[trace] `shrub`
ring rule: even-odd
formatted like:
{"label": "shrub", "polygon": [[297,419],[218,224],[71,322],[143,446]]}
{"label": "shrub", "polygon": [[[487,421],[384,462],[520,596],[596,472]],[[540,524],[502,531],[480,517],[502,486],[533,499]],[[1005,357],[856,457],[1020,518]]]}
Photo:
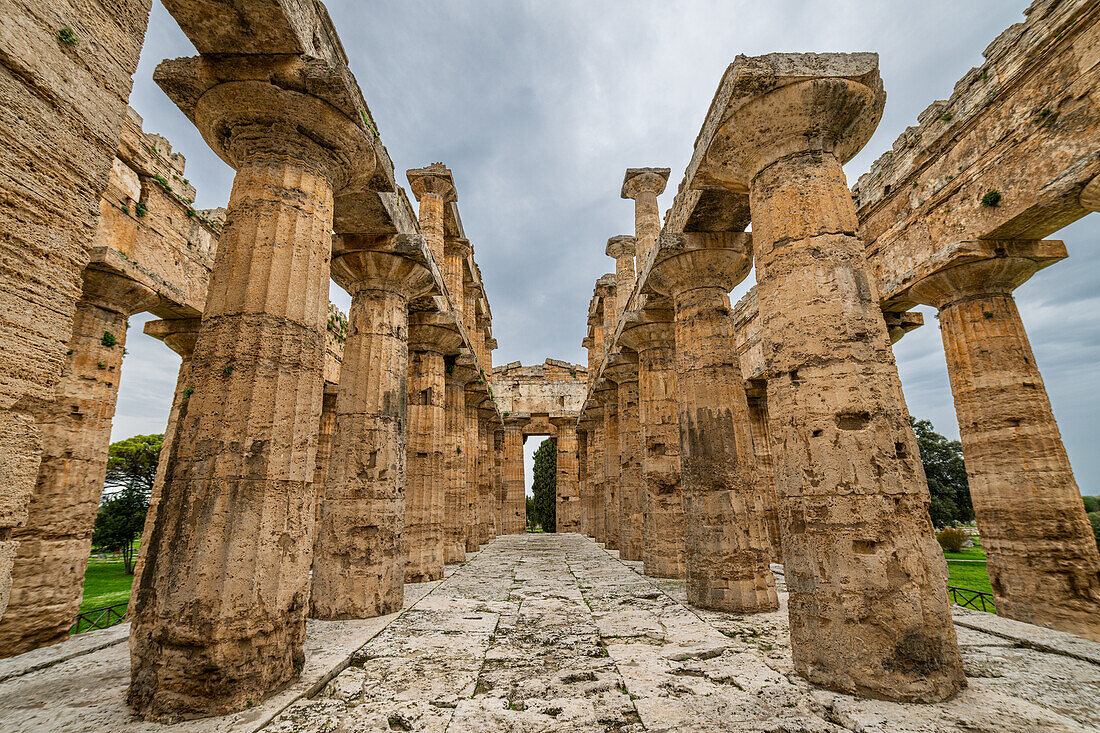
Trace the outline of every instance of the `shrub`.
{"label": "shrub", "polygon": [[1082,498],[1085,508],[1086,513],[1100,512],[1100,497],[1090,496],[1082,496]]}
{"label": "shrub", "polygon": [[957,553],[962,552],[964,544],[968,538],[967,533],[959,528],[948,527],[936,534],[936,538],[939,543],[945,552]]}
{"label": "shrub", "polygon": [[109,332],[105,331],[101,339],[101,344],[104,346],[109,348],[114,346],[117,344],[117,340],[115,336]]}
{"label": "shrub", "polygon": [[1090,522],[1098,548],[1100,550],[1100,511],[1087,513],[1087,516]]}
{"label": "shrub", "polygon": [[987,192],[981,197],[980,202],[983,207],[997,207],[1002,199],[1002,195],[996,190]]}
{"label": "shrub", "polygon": [[75,32],[68,26],[61,28],[58,32],[58,42],[65,46],[72,47],[77,46],[79,42]]}

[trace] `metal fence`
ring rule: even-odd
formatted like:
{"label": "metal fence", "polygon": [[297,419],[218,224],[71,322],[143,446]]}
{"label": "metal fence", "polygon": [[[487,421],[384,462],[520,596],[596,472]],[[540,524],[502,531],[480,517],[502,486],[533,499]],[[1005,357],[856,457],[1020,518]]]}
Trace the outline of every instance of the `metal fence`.
{"label": "metal fence", "polygon": [[964,607],[985,612],[995,613],[994,597],[991,593],[953,586],[948,586],[949,599],[955,604]]}
{"label": "metal fence", "polygon": [[96,629],[104,629],[122,622],[125,618],[128,603],[123,603],[89,610],[79,614],[69,634],[77,634]]}

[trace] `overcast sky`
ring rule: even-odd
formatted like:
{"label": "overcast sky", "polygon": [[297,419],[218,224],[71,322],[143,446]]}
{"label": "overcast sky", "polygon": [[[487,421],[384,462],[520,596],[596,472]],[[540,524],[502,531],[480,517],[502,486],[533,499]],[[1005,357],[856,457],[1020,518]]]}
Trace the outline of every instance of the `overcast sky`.
{"label": "overcast sky", "polygon": [[[548,356],[586,364],[582,340],[593,280],[614,267],[603,251],[608,236],[633,232],[633,202],[618,197],[625,168],[658,165],[674,171],[660,208],[668,209],[720,76],[736,54],[808,51],[877,51],[888,97],[884,118],[870,144],[845,168],[852,184],[932,100],[948,98],[956,80],[982,61],[981,52],[1003,29],[1022,19],[1027,0],[926,0],[917,4],[883,0],[649,0],[556,0],[550,2],[487,0],[328,0],[327,5],[403,185],[405,170],[441,160],[453,170],[464,224],[482,269],[499,345],[494,362],[540,363]],[[1039,274],[1016,293],[1083,494],[1100,494],[1100,452],[1093,448],[1100,397],[1100,342],[1098,274],[1100,270],[1100,220],[1095,215],[1061,231],[1072,258]],[[164,134],[187,159],[187,177],[198,188],[198,207],[225,205],[233,172],[211,153],[196,131],[150,79],[159,60],[196,53],[159,2],[155,2],[131,103],[145,120],[145,130]],[[163,431],[179,361],[163,344],[142,335],[139,316],[132,323],[112,439]],[[941,433],[958,436],[941,343],[933,313],[925,308],[927,326],[905,337],[895,349],[911,414],[932,420]],[[331,298],[346,311],[350,298],[334,285]]]}

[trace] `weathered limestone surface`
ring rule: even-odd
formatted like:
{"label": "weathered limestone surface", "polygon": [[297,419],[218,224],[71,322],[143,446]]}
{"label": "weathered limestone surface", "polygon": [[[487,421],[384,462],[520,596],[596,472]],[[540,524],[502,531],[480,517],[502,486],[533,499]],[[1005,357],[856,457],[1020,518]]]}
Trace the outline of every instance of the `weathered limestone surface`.
{"label": "weathered limestone surface", "polygon": [[645,573],[654,577],[684,578],[684,554],[685,548],[680,471],[680,439],[677,402],[674,315],[669,309],[646,309],[628,314],[627,324],[621,335],[622,343],[638,352],[638,384],[639,420],[641,431],[642,487],[644,508],[643,557]]}
{"label": "weathered limestone surface", "polygon": [[758,281],[757,290],[768,391],[767,398],[779,493],[785,565],[791,591],[790,614],[794,662],[800,673],[827,687],[887,699],[917,701],[944,700],[965,684],[944,590],[945,565],[927,514],[928,495],[877,295],[858,236],[855,210],[841,166],[863,146],[877,124],[885,98],[874,54],[800,54],[736,59],[723,81],[735,110],[713,135],[722,154],[700,166],[696,175],[725,182],[730,189],[749,190]]}
{"label": "weathered limestone surface", "polygon": [[908,297],[937,307],[971,493],[999,614],[1100,640],[1100,557],[1038,367],[1011,292],[1038,270],[1066,257],[1064,243],[1052,242],[979,242],[954,247],[946,267],[921,279],[910,288]]}
{"label": "weathered limestone surface", "polygon": [[196,386],[180,416],[175,454],[170,456],[161,502],[137,592],[131,641],[133,669],[129,700],[145,716],[197,716],[239,708],[295,678],[301,662],[313,534],[313,474],[323,384],[324,344],[334,191],[345,187],[352,169],[368,173],[375,159],[363,123],[310,93],[329,94],[335,72],[311,62],[282,60],[304,72],[293,90],[248,78],[251,71],[233,60],[184,59],[161,63],[155,78],[192,119],[216,152],[237,169],[191,369]]}
{"label": "weathered limestone surface", "polygon": [[603,379],[596,384],[596,398],[603,403],[602,462],[602,486],[604,534],[604,544],[609,549],[618,549],[620,541],[620,503],[619,496],[620,492],[619,471],[620,471],[618,417],[619,404],[617,386],[609,380]]}
{"label": "weathered limestone surface", "polygon": [[526,528],[526,506],[523,468],[523,450],[524,438],[523,429],[530,417],[521,415],[510,415],[505,418],[503,453],[503,487],[501,513],[501,534],[514,534],[523,533]]}
{"label": "weathered limestone surface", "polygon": [[636,270],[640,275],[647,266],[656,246],[661,227],[660,213],[656,197],[664,191],[670,172],[668,168],[638,168],[626,170],[621,192],[621,197],[635,200],[635,210]]}
{"label": "weathered limestone surface", "polygon": [[732,313],[727,293],[748,273],[751,237],[743,233],[680,236],[664,243],[649,278],[651,287],[673,298],[675,315],[676,376],[681,452],[681,476],[684,505],[685,560],[690,602],[704,608],[751,613],[774,610],[776,603],[774,580],[767,566],[770,551],[764,519],[764,495],[757,480],[740,368],[734,348]]}
{"label": "weathered limestone surface", "polygon": [[0,621],[0,656],[8,656],[66,639],[81,603],[85,569],[91,548],[91,536],[104,484],[112,417],[116,404],[129,316],[148,307],[156,298],[149,288],[119,273],[90,267],[84,273],[83,295],[76,305],[72,335],[55,400],[41,412],[42,460],[24,524],[12,533],[12,539],[19,543],[12,568],[12,585],[8,611]]}
{"label": "weathered limestone surface", "polygon": [[405,541],[407,549],[405,582],[423,582],[442,578],[444,562],[444,533],[443,528],[446,491],[445,461],[444,452],[446,444],[445,368],[444,357],[456,354],[462,343],[459,332],[455,330],[453,321],[447,322],[437,314],[417,312],[410,317],[408,398],[409,406],[408,458]]}
{"label": "weathered limestone surface", "polygon": [[419,222],[433,257],[437,263],[445,263],[444,218],[444,204],[456,201],[457,197],[451,172],[441,163],[436,163],[424,168],[407,170],[407,177],[415,197],[420,204]]}
{"label": "weathered limestone surface", "polygon": [[642,480],[642,436],[639,419],[638,372],[637,354],[623,349],[611,359],[604,372],[606,377],[616,382],[618,402],[618,443],[617,457],[619,536],[620,557],[626,560],[643,560],[644,502]]}
{"label": "weathered limestone surface", "polygon": [[748,417],[756,462],[757,478],[765,503],[765,521],[769,537],[771,551],[770,560],[774,563],[782,563],[782,534],[779,521],[778,498],[776,492],[767,413],[766,384],[763,380],[745,380]]}
{"label": "weathered limestone surface", "polygon": [[[321,511],[325,496],[327,477],[332,451],[332,440],[335,428],[336,386],[331,384],[326,379],[322,400],[322,408],[318,426],[317,446],[313,484],[315,503],[315,521],[314,528],[315,542],[320,527]],[[318,556],[315,543],[314,560]]]}
{"label": "weathered limestone surface", "polygon": [[581,532],[581,503],[578,474],[578,446],[575,415],[558,418],[551,418],[551,422],[558,428],[555,440],[556,452],[556,532]]}
{"label": "weathered limestone surface", "polygon": [[588,465],[588,451],[591,423],[581,423],[576,430],[576,438],[577,446],[576,457],[578,484],[578,532],[589,537],[593,536],[591,511],[592,495]]}
{"label": "weathered limestone surface", "polygon": [[[147,23],[150,0],[130,0],[120,3],[86,2],[64,7],[27,0],[6,0],[3,4],[4,32],[0,36],[0,170],[6,172],[0,184],[0,296],[0,441],[6,457],[0,463],[0,617],[8,603],[11,569],[17,546],[11,532],[24,522],[39,472],[43,435],[38,423],[53,398],[64,366],[88,248],[96,232],[100,198],[106,188]],[[62,42],[59,35],[68,27],[76,44]]]}
{"label": "weathered limestone surface", "polygon": [[472,521],[469,499],[470,495],[467,476],[466,387],[476,376],[472,357],[460,355],[454,362],[447,364],[445,380],[446,397],[445,402],[444,521],[444,563],[464,563],[467,547],[467,534]]}
{"label": "weathered limestone surface", "polygon": [[313,560],[310,615],[325,620],[363,618],[389,613],[401,607],[405,568],[406,434],[408,416],[408,301],[431,288],[431,273],[412,259],[388,252],[351,249],[331,262],[333,276],[353,295],[335,408],[335,425]]}
{"label": "weathered limestone surface", "polygon": [[636,281],[635,254],[637,250],[635,237],[627,235],[619,235],[609,239],[605,250],[606,254],[616,260],[614,308],[605,310],[605,335],[614,333],[616,325],[627,308],[630,295],[633,290]]}
{"label": "weathered limestone surface", "polygon": [[606,522],[604,508],[604,493],[605,489],[604,478],[604,448],[606,437],[606,428],[604,422],[604,411],[602,402],[594,399],[586,408],[586,414],[592,421],[592,427],[589,433],[588,452],[588,470],[590,490],[590,511],[592,530],[591,536],[598,542],[606,544]]}

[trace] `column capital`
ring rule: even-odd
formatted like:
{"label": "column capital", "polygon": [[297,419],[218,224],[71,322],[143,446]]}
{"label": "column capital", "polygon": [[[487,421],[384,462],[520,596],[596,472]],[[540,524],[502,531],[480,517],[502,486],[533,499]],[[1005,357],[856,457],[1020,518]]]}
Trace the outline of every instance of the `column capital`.
{"label": "column capital", "polygon": [[203,56],[165,60],[154,71],[154,80],[197,127],[207,143],[227,164],[236,169],[253,160],[264,157],[293,159],[298,165],[316,169],[328,178],[334,189],[392,190],[391,183],[379,181],[376,133],[357,104],[345,71],[331,68],[325,60],[296,56],[251,55],[226,57]]}
{"label": "column capital", "polygon": [[186,318],[155,320],[147,321],[143,328],[144,333],[163,342],[176,353],[185,359],[193,354],[202,318],[196,317],[194,318]]}
{"label": "column capital", "polygon": [[434,163],[426,167],[407,170],[406,175],[416,200],[420,201],[426,195],[434,195],[439,197],[444,203],[457,201],[457,194],[451,171],[441,163]]}
{"label": "column capital", "polygon": [[620,343],[638,353],[655,348],[670,348],[675,346],[674,312],[670,309],[655,309],[645,308],[627,312],[624,328],[620,335]]}
{"label": "column capital", "polygon": [[564,427],[569,428],[571,427],[575,429],[577,425],[577,415],[569,414],[560,414],[556,415],[550,415],[547,420],[556,427],[560,428]]}
{"label": "column capital", "polygon": [[454,313],[434,311],[414,311],[409,314],[409,352],[433,352],[448,356],[458,355],[464,345],[462,334],[458,329]]}
{"label": "column capital", "polygon": [[640,195],[648,193],[657,196],[665,190],[670,173],[670,168],[631,168],[626,171],[621,191],[621,197],[625,199],[637,199]]}
{"label": "column capital", "polygon": [[527,413],[505,413],[503,416],[504,429],[512,431],[520,430],[531,422],[531,415]]}
{"label": "column capital", "polygon": [[450,384],[468,385],[475,382],[479,375],[476,364],[472,355],[467,351],[463,351],[457,355],[452,363],[446,365],[445,381]]}
{"label": "column capital", "polygon": [[606,297],[610,295],[614,295],[616,288],[616,277],[615,273],[606,273],[596,280],[593,292],[598,297]]}
{"label": "column capital", "polygon": [[911,274],[913,281],[908,290],[908,298],[916,302],[940,308],[957,301],[980,295],[995,294],[1009,294],[1040,270],[1068,257],[1064,242],[1057,240],[1024,241],[977,240],[957,243],[937,252]]}
{"label": "column capital", "polygon": [[608,239],[605,250],[606,255],[617,260],[622,257],[633,257],[636,251],[636,238],[632,235],[617,235]]}
{"label": "column capital", "polygon": [[746,277],[752,266],[752,234],[747,232],[722,232],[718,233],[683,233],[661,235],[658,254],[647,280],[647,286],[661,294],[670,295],[701,287],[720,287],[729,292]]}
{"label": "column capital", "polygon": [[758,172],[780,158],[803,152],[820,151],[831,153],[843,164],[852,158],[868,141],[879,123],[886,97],[878,70],[878,55],[873,53],[779,53],[753,57],[738,56],[727,70],[710,109],[687,173],[687,188],[724,188],[744,193]]}
{"label": "column capital", "polygon": [[464,259],[473,254],[473,248],[468,239],[459,237],[445,237],[444,242],[444,254],[448,257],[458,257]]}
{"label": "column capital", "polygon": [[435,281],[431,271],[420,262],[410,257],[392,252],[374,249],[361,250],[347,250],[331,258],[330,266],[332,279],[353,296],[360,291],[380,290],[398,293],[409,300],[429,294],[435,290]]}
{"label": "column capital", "polygon": [[619,352],[610,356],[604,370],[605,377],[617,385],[636,383],[639,377],[638,372],[638,360],[636,352],[624,349]]}

